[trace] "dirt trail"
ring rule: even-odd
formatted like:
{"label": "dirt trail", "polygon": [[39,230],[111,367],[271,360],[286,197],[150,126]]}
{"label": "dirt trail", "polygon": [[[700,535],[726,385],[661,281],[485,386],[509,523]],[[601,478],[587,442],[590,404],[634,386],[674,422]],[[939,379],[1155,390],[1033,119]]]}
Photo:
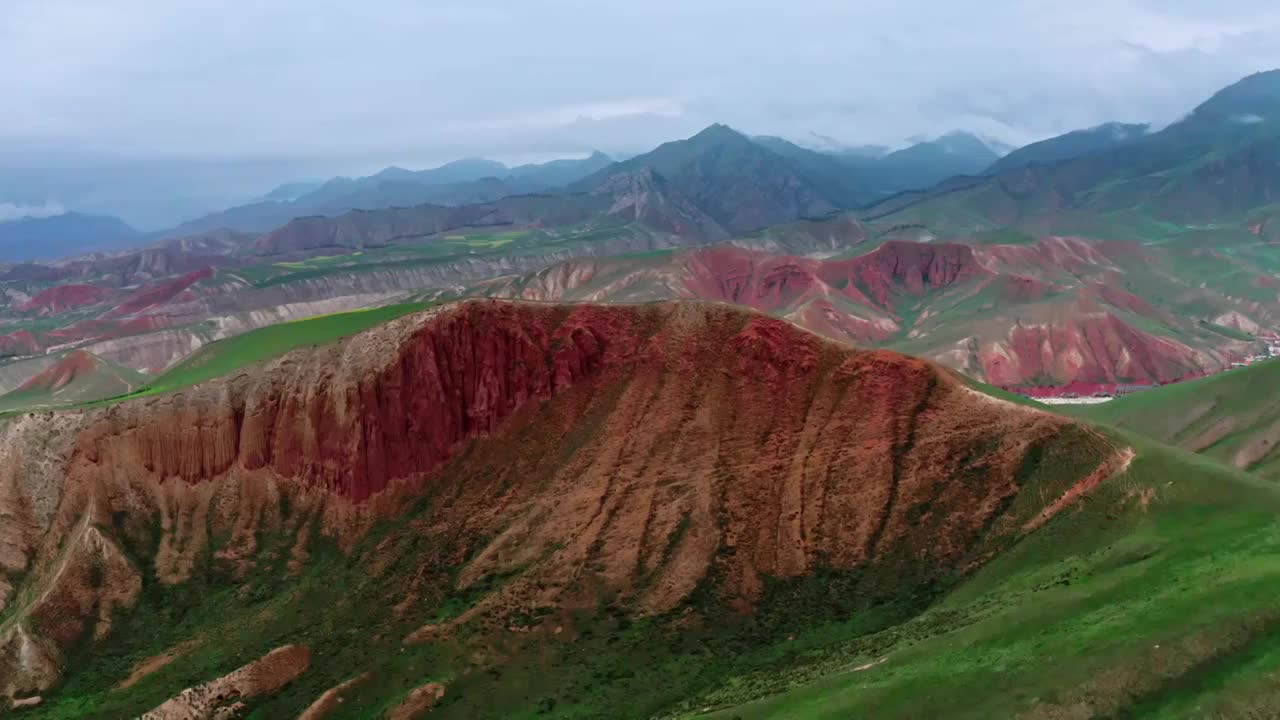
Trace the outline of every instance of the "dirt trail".
{"label": "dirt trail", "polygon": [[117,690],[123,690],[132,686],[145,677],[165,667],[203,643],[202,639],[192,639],[179,644],[160,654],[146,659],[135,665],[128,677],[113,689]]}
{"label": "dirt trail", "polygon": [[1059,513],[1091,491],[1103,482],[1127,470],[1135,455],[1134,449],[1127,447],[1105,460],[1090,474],[1072,486],[1060,497],[1023,525],[1023,531],[1028,534],[1043,526]]}
{"label": "dirt trail", "polygon": [[59,579],[65,574],[75,554],[74,550],[84,539],[90,527],[93,515],[91,506],[85,512],[81,521],[67,539],[55,568],[52,572],[45,574],[38,588],[28,588],[28,593],[34,593],[34,596],[24,602],[19,596],[19,604],[12,615],[4,622],[0,624],[0,637],[4,637],[13,627],[27,619],[33,609],[39,606],[57,588]]}

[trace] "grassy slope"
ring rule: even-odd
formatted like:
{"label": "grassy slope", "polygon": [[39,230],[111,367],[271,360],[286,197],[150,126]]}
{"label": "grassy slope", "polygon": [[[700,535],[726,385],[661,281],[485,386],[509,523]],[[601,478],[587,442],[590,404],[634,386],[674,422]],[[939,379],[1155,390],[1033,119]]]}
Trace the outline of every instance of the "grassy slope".
{"label": "grassy slope", "polygon": [[268,360],[305,346],[322,344],[355,334],[396,318],[426,308],[429,303],[404,303],[318,316],[264,327],[212,343],[200,349],[136,392],[129,395],[108,399],[113,402],[128,398],[163,393],[198,384],[254,363]]}
{"label": "grassy slope", "polygon": [[314,257],[305,260],[255,265],[232,271],[257,287],[268,287],[336,275],[433,266],[452,262],[514,257],[530,254],[583,251],[602,241],[643,240],[653,237],[652,231],[637,223],[586,224],[537,229],[497,230],[493,232],[469,232],[461,229],[424,242],[373,248],[347,254]]}
{"label": "grassy slope", "polygon": [[[1166,443],[1179,445],[1231,464],[1243,465],[1247,469],[1272,477],[1280,477],[1280,458],[1273,452],[1277,430],[1280,426],[1280,403],[1274,391],[1280,384],[1280,360],[1274,360],[1200,379],[1171,385],[1131,395],[1103,404],[1087,406],[1068,406],[1071,413],[1100,422],[1132,430]],[[1263,453],[1257,460],[1249,461],[1256,453]]]}
{"label": "grassy slope", "polygon": [[944,717],[952,718],[1031,717],[1233,717],[1280,703],[1280,687],[1272,680],[1280,666],[1280,618],[1268,596],[1280,574],[1276,512],[1280,507],[1280,493],[1270,484],[1138,438],[1120,436],[1140,449],[1127,473],[1102,484],[1077,511],[1068,512],[997,559],[929,611],[872,642],[862,641],[790,674],[787,692],[714,715],[725,718]]}

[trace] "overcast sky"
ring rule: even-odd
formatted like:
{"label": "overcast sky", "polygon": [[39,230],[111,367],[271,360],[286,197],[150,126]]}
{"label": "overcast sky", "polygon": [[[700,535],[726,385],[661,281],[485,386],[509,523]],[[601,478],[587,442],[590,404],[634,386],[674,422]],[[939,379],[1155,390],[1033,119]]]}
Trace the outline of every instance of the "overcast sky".
{"label": "overcast sky", "polygon": [[1014,145],[1110,120],[1167,122],[1181,115],[1216,89],[1252,72],[1280,66],[1280,7],[1272,0],[792,0],[769,2],[758,0],[432,0],[3,0],[0,4],[0,152],[93,151],[133,158],[176,157],[222,162],[295,160],[351,172],[393,163],[416,167],[476,154],[516,160],[588,151],[635,152],[719,120],[752,133],[778,134],[801,140],[820,134],[851,144],[896,144],[961,127]]}

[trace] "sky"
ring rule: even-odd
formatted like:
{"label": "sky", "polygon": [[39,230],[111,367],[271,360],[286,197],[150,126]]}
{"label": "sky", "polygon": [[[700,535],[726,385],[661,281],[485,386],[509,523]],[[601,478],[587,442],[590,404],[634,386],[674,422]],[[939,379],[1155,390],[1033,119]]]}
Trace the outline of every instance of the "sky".
{"label": "sky", "polygon": [[615,154],[636,153],[719,121],[750,133],[783,135],[799,142],[896,145],[962,128],[1012,146],[1108,121],[1168,123],[1216,90],[1252,72],[1280,67],[1280,7],[1272,0],[927,0],[645,0],[628,4],[598,0],[252,0],[5,0],[0,5],[0,167],[8,170],[0,169],[0,214],[24,206],[54,208],[77,204],[55,181],[27,181],[23,198],[13,192],[15,172],[51,175],[86,167],[157,174],[156,167],[195,167],[195,206],[231,192],[258,193],[286,180],[370,172],[389,164],[423,168],[462,156],[481,155],[514,162],[580,155],[597,148]]}

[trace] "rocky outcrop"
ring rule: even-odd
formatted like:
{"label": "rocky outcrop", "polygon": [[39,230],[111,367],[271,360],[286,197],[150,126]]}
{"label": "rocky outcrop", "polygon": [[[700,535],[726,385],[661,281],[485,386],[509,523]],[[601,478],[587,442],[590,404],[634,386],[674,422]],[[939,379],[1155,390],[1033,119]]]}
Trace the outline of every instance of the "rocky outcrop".
{"label": "rocky outcrop", "polygon": [[980,348],[978,354],[982,373],[988,382],[999,385],[1022,385],[1033,379],[1065,378],[1082,383],[1108,383],[1138,381],[1168,382],[1202,370],[1220,361],[1167,338],[1158,337],[1134,328],[1112,314],[1084,314],[1054,326],[1020,325],[1012,328],[1006,342],[993,342]]}
{"label": "rocky outcrop", "polygon": [[692,240],[718,240],[728,238],[730,234],[713,219],[673,188],[650,168],[645,167],[633,173],[622,173],[609,176],[596,188],[596,192],[606,194],[614,198],[608,214],[642,223],[655,229]]}
{"label": "rocky outcrop", "polygon": [[950,243],[921,243],[890,241],[871,252],[848,261],[826,264],[824,278],[829,284],[843,287],[852,294],[851,288],[857,288],[855,299],[869,298],[879,307],[891,312],[895,311],[895,296],[901,294],[917,298],[927,291],[941,289],[985,273],[975,257],[973,249],[969,245]]}
{"label": "rocky outcrop", "polygon": [[[236,575],[254,563],[263,537],[290,537],[300,563],[312,533],[332,535],[346,549],[379,519],[398,515],[422,496],[438,498],[406,527],[433,547],[386,604],[413,603],[440,566],[457,567],[456,588],[483,588],[487,577],[509,578],[456,622],[488,613],[499,618],[527,607],[594,608],[602,592],[637,614],[668,613],[703,586],[730,606],[750,612],[770,578],[794,578],[824,567],[873,569],[890,562],[896,573],[921,584],[974,566],[1017,535],[1041,505],[1035,500],[1065,491],[1027,470],[1066,446],[1085,475],[1114,452],[1104,440],[1055,416],[986,398],[930,363],[883,351],[862,352],[820,339],[787,323],[721,305],[562,306],[472,300],[408,316],[335,344],[302,350],[190,390],[77,413],[47,413],[16,418],[0,431],[0,517],[5,517],[0,581],[58,609],[67,619],[46,634],[40,604],[15,608],[0,633],[0,648],[43,642],[55,676],[60,651],[109,630],[113,615],[133,602],[140,572],[169,584],[188,581],[207,557]],[[152,537],[160,540],[142,568],[117,559],[116,537]],[[8,693],[40,693],[55,680],[30,673]],[[105,559],[109,583],[81,573],[79,557]],[[0,677],[14,677],[17,652],[0,653]]]}
{"label": "rocky outcrop", "polygon": [[238,717],[244,706],[241,700],[274,693],[306,672],[311,662],[311,651],[305,646],[290,645],[281,647],[227,675],[185,691],[142,716],[142,720],[213,720]]}

